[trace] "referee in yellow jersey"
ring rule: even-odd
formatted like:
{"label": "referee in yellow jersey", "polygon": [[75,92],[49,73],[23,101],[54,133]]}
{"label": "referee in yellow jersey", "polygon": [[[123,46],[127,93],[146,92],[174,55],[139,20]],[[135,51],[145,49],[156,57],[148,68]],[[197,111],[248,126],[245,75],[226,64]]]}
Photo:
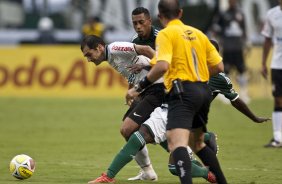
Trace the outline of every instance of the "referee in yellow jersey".
{"label": "referee in yellow jersey", "polygon": [[158,33],[156,40],[156,57],[150,62],[154,65],[145,78],[137,85],[129,90],[127,94],[128,99],[133,98],[143,91],[155,81],[164,75],[164,81],[168,95],[168,102],[169,106],[168,111],[167,138],[170,151],[174,159],[177,171],[182,184],[192,184],[191,167],[191,162],[188,156],[187,147],[189,141],[193,150],[199,157],[202,161],[215,175],[219,184],[225,184],[227,183],[217,158],[214,152],[204,144],[203,140],[206,127],[211,99],[212,99],[211,92],[207,84],[210,76],[224,71],[222,60],[219,54],[206,36],[199,30],[193,27],[183,24],[180,19],[182,15],[182,10],[179,6],[178,0],[160,0],[158,5],[159,13],[159,19],[161,23],[165,28]]}

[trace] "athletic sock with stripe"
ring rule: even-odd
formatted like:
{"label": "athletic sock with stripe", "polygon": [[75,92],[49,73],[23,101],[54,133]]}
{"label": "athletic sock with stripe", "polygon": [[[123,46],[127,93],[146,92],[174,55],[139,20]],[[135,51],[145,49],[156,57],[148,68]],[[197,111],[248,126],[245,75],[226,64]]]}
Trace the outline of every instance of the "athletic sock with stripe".
{"label": "athletic sock with stripe", "polygon": [[189,157],[188,154],[187,147],[178,147],[173,151],[172,155],[175,162],[176,169],[181,182],[181,184],[192,184],[191,166],[191,162]]}
{"label": "athletic sock with stripe", "polygon": [[215,153],[208,147],[206,145],[205,147],[196,153],[198,157],[202,160],[203,164],[209,167],[210,171],[212,171],[215,175],[217,179],[218,184],[227,184],[227,182],[224,175],[222,171],[219,163]]}
{"label": "athletic sock with stripe", "polygon": [[128,163],[132,160],[138,151],[146,144],[144,139],[141,134],[137,131],[131,135],[127,143],[126,144],[115,157],[110,165],[107,172],[107,176],[111,178],[114,178],[119,171]]}

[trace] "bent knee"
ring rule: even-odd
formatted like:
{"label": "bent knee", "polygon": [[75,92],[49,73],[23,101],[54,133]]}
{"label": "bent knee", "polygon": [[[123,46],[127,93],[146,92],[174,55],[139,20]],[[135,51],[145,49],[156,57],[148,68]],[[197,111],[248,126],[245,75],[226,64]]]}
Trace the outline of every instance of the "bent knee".
{"label": "bent knee", "polygon": [[121,127],[120,132],[123,137],[127,140],[129,139],[129,138],[133,132],[132,133],[130,129],[125,127]]}
{"label": "bent knee", "polygon": [[200,141],[196,141],[189,145],[194,152],[196,153],[202,149],[204,146],[205,148],[205,143],[203,141],[199,140]]}
{"label": "bent knee", "polygon": [[136,123],[131,119],[127,117],[124,121],[120,129],[120,132],[123,137],[127,140],[128,140],[132,133],[139,129],[140,125],[139,125]]}

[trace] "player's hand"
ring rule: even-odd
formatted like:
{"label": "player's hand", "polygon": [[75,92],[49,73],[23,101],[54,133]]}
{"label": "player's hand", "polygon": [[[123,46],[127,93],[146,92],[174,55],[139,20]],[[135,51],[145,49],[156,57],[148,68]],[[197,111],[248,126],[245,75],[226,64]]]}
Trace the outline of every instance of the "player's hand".
{"label": "player's hand", "polygon": [[267,79],[268,73],[267,67],[263,65],[261,71],[262,76],[266,79]]}
{"label": "player's hand", "polygon": [[271,118],[257,117],[256,118],[254,121],[254,122],[259,123],[267,122],[267,121],[271,120]]}
{"label": "player's hand", "polygon": [[139,96],[140,93],[137,92],[135,88],[132,88],[128,90],[126,96],[126,104],[130,106],[135,98]]}

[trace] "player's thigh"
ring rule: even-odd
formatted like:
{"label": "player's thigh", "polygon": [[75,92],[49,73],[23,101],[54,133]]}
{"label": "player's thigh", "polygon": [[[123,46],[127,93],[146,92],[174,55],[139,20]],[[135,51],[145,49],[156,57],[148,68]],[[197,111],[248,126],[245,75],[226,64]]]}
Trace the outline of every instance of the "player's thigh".
{"label": "player's thigh", "polygon": [[204,132],[202,126],[201,128],[193,129],[190,133],[189,141],[189,145],[196,154],[199,150],[200,150],[205,146],[204,139]]}
{"label": "player's thigh", "polygon": [[227,75],[230,71],[232,67],[233,65],[234,67],[233,53],[231,52],[225,51],[224,53],[223,51],[223,55],[224,67],[225,73],[227,73]]}
{"label": "player's thigh", "polygon": [[244,60],[243,51],[241,50],[239,51],[238,51],[234,54],[233,58],[235,66],[237,70],[240,74],[243,74],[246,70],[246,66]]}
{"label": "player's thigh", "polygon": [[189,136],[189,131],[188,129],[178,128],[174,128],[176,129],[167,130],[166,134],[168,143],[168,147],[170,151],[171,152],[172,152],[178,147],[186,147],[188,146]]}
{"label": "player's thigh", "polygon": [[278,107],[282,107],[282,81],[281,83],[282,79],[282,70],[274,69],[271,70],[272,87],[272,95],[274,96],[275,100],[275,106]]}
{"label": "player's thigh", "polygon": [[[209,86],[205,83],[184,83],[183,88],[184,86],[184,92],[181,99],[176,95],[174,95],[172,91],[169,98],[168,117],[167,130],[178,128],[182,128],[191,130],[192,128],[196,128],[200,127],[204,125],[203,123],[198,121],[194,121],[196,115],[200,112],[204,110],[206,115],[209,111],[209,107],[212,97],[211,92]],[[203,120],[207,121],[207,117]]]}
{"label": "player's thigh", "polygon": [[127,117],[128,117],[134,121],[136,123],[140,125],[144,123],[150,116],[150,115],[154,110],[157,107],[161,106],[163,100],[156,95],[147,95],[134,107],[128,115]]}
{"label": "player's thigh", "polygon": [[132,133],[136,131],[140,128],[140,125],[138,124],[130,118],[128,116],[123,122],[120,129],[120,132],[125,139],[128,140]]}
{"label": "player's thigh", "polygon": [[[153,142],[159,144],[162,142],[164,142],[166,139],[166,133],[167,115],[167,108],[165,108],[157,107],[151,114],[150,118],[145,121],[142,125],[140,129],[143,127],[146,127],[146,129],[150,134],[153,139]],[[152,143],[151,141],[150,143]]]}

